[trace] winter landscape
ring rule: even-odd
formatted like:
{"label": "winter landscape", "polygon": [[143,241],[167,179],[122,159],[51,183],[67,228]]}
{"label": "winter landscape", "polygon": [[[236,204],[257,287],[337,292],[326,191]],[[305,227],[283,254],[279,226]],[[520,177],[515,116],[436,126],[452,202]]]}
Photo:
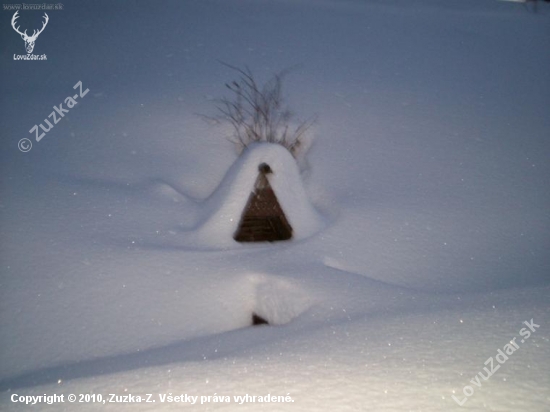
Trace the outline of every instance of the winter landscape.
{"label": "winter landscape", "polygon": [[[550,3],[486,0],[220,0],[144,2],[138,1],[65,2],[37,10],[3,2],[1,15],[0,354],[0,411],[85,411],[167,410],[282,411],[549,411],[550,405]],[[219,99],[231,97],[229,86],[240,74],[230,66],[249,68],[261,85],[285,69],[282,94],[294,113],[289,128],[314,120],[302,137],[303,147],[295,157],[280,144],[252,143],[240,154],[231,140],[232,126],[219,120]],[[278,242],[238,242],[233,239],[263,163],[270,166],[268,181],[292,229],[292,239]],[[253,314],[269,323],[252,327]]]}

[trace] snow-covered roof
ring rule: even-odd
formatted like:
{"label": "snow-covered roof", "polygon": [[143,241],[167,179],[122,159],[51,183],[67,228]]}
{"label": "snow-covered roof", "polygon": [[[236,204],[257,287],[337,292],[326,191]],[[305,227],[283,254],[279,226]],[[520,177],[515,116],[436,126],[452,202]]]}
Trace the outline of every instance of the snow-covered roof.
{"label": "snow-covered roof", "polygon": [[273,172],[269,174],[269,181],[274,191],[286,217],[293,229],[293,239],[299,239],[307,237],[319,230],[323,225],[323,220],[310,201],[304,188],[297,163],[287,149],[280,145],[267,143],[256,143],[249,146],[230,168],[221,183],[213,193],[205,202],[203,210],[204,216],[195,233],[201,242],[213,246],[228,246],[236,243],[233,236],[238,227],[242,214],[251,193],[259,173],[258,167],[263,163],[268,164]]}

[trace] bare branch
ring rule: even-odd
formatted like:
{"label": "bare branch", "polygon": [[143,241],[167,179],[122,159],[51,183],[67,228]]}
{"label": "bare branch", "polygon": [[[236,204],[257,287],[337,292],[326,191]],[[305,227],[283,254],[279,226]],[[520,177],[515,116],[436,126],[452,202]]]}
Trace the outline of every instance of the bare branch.
{"label": "bare branch", "polygon": [[296,157],[298,149],[302,144],[302,138],[314,121],[301,122],[292,132],[290,124],[293,119],[293,113],[284,104],[282,89],[283,79],[290,72],[290,68],[275,74],[272,78],[261,87],[257,83],[249,67],[240,68],[221,61],[221,64],[237,72],[239,78],[225,84],[226,88],[231,92],[232,97],[219,99],[217,105],[219,115],[215,118],[221,123],[229,123],[234,131],[230,140],[235,143],[239,152],[254,142],[267,142],[280,144],[285,147]]}

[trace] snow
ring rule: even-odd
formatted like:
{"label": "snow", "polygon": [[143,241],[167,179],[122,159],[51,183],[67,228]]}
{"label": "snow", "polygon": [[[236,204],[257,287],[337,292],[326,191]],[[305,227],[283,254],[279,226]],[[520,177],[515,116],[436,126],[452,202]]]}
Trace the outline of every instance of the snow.
{"label": "snow", "polygon": [[[547,411],[550,400],[550,254],[550,151],[549,136],[550,65],[550,5],[539,1],[537,13],[518,4],[488,0],[348,1],[209,1],[162,3],[161,7],[125,2],[64,3],[64,11],[50,11],[48,26],[36,41],[35,54],[47,53],[48,61],[13,61],[12,55],[24,53],[23,42],[8,24],[2,24],[0,194],[0,410],[171,410],[189,406],[198,410],[380,411],[503,410]],[[216,60],[249,67],[261,82],[286,67],[296,67],[286,78],[284,93],[298,117],[316,114],[318,121],[311,130],[315,140],[300,167],[282,146],[254,145],[238,158],[223,128],[205,123],[196,113],[210,115],[234,73]],[[290,242],[239,244],[231,239],[262,162],[268,162],[275,172],[269,179],[297,236]],[[142,395],[154,394],[155,403],[63,403],[28,406],[10,401],[12,396],[90,394]],[[78,81],[91,90],[39,143],[27,132],[70,94]],[[488,380],[474,379],[513,338],[519,347]],[[290,396],[292,403],[237,403],[232,396]],[[20,11],[21,27],[40,26],[42,12]],[[197,405],[161,401],[160,394],[199,396]],[[32,139],[32,151],[22,154],[16,145],[23,136]],[[250,327],[253,312],[270,321],[270,326]],[[532,321],[539,326],[527,339],[520,332]],[[231,403],[214,402],[214,396],[230,396]],[[3,9],[4,22],[14,13]],[[200,396],[212,396],[201,405]]]}
{"label": "snow", "polygon": [[186,241],[196,245],[215,247],[231,247],[239,244],[233,238],[248,200],[248,196],[253,190],[258,174],[258,167],[264,163],[269,165],[272,172],[269,176],[269,182],[286,217],[293,229],[293,238],[297,240],[310,236],[321,229],[323,225],[322,218],[311,204],[303,187],[297,163],[287,149],[280,145],[268,143],[255,143],[248,146],[244,152],[231,167],[217,189],[201,208],[205,214],[204,223],[199,223],[199,227],[194,234],[187,237]]}

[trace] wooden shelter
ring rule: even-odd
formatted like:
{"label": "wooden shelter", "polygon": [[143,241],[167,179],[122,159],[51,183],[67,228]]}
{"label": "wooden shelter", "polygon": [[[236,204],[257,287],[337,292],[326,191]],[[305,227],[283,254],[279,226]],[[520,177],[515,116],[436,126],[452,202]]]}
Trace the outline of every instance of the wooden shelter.
{"label": "wooden shelter", "polygon": [[287,240],[292,237],[292,229],[282,209],[269,181],[269,175],[273,173],[271,167],[265,163],[261,163],[258,168],[259,173],[252,191],[249,197],[246,205],[242,213],[239,225],[233,237],[237,242],[255,242],[270,241],[268,242]]}

